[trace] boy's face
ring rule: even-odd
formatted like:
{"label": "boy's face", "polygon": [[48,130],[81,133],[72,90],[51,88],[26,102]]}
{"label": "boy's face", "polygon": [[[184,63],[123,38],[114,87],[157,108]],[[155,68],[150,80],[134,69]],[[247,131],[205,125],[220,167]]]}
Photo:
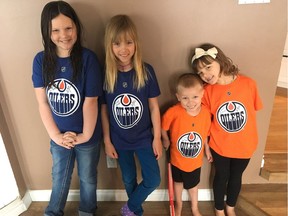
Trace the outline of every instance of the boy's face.
{"label": "boy's face", "polygon": [[204,91],[203,87],[199,84],[198,84],[195,86],[186,88],[182,86],[180,86],[178,87],[178,91],[176,94],[176,96],[178,100],[181,104],[184,109],[189,113],[193,115],[197,115],[201,108],[201,100],[203,96],[204,92]]}

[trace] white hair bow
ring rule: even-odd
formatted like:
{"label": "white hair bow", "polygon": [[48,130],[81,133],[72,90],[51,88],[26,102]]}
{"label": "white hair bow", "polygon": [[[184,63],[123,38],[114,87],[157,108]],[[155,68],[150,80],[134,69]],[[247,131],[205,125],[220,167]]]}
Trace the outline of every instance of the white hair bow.
{"label": "white hair bow", "polygon": [[195,54],[192,59],[191,62],[191,63],[195,62],[193,61],[203,56],[208,55],[212,57],[214,60],[216,57],[218,52],[216,48],[214,47],[212,48],[211,48],[206,51],[201,48],[196,48],[195,50]]}

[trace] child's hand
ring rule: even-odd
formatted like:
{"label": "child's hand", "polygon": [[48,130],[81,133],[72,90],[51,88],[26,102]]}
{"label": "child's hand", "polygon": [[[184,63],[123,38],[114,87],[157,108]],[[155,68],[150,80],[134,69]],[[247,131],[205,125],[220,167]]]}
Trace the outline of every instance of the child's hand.
{"label": "child's hand", "polygon": [[161,158],[162,154],[162,144],[161,139],[156,139],[154,138],[152,145],[155,157],[156,157],[156,160],[159,160]]}
{"label": "child's hand", "polygon": [[112,143],[105,143],[105,151],[106,155],[110,157],[111,158],[118,159],[118,155],[115,148],[114,147]]}
{"label": "child's hand", "polygon": [[213,159],[212,155],[206,155],[208,162],[211,162],[209,163],[213,162]]}
{"label": "child's hand", "polygon": [[161,129],[161,134],[163,146],[165,150],[169,150],[168,149],[170,145],[170,140],[168,135],[168,131],[167,131],[163,129]]}
{"label": "child's hand", "polygon": [[205,151],[205,152],[208,162],[211,162],[209,163],[213,162],[213,158],[209,147],[207,148],[206,146]]}
{"label": "child's hand", "polygon": [[68,148],[66,149],[70,149],[74,147],[75,145],[77,134],[73,132],[69,131],[68,131],[64,133],[62,137],[62,143],[63,147]]}
{"label": "child's hand", "polygon": [[163,139],[162,141],[164,149],[167,151],[170,145],[170,140]]}
{"label": "child's hand", "polygon": [[85,133],[80,133],[78,134],[77,135],[77,136],[75,140],[74,145],[82,144],[88,142],[90,138],[88,137],[87,136]]}

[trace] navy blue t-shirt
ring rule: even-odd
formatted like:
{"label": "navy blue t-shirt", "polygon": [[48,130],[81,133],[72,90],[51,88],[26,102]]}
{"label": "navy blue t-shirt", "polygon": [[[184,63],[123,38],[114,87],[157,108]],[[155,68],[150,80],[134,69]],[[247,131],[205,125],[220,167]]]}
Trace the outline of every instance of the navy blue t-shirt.
{"label": "navy blue t-shirt", "polygon": [[153,140],[151,116],[150,113],[148,99],[156,97],[160,95],[160,91],[155,73],[151,65],[145,63],[146,70],[148,74],[148,79],[145,86],[139,90],[133,88],[133,81],[136,71],[133,69],[127,72],[118,72],[116,87],[113,93],[108,93],[104,91],[104,101],[107,105],[110,122],[110,134],[111,140],[116,149],[131,150],[137,149],[150,146]]}
{"label": "navy blue t-shirt", "polygon": [[[53,118],[59,129],[63,133],[67,131],[72,131],[78,133],[82,133],[83,127],[83,104],[85,97],[92,97],[101,96],[103,91],[101,69],[96,54],[87,48],[83,48],[82,57],[82,70],[80,76],[76,81],[72,82],[73,70],[69,57],[65,58],[58,58],[57,70],[54,82],[54,86],[48,87],[46,89],[47,98],[52,112]],[[35,57],[33,63],[33,70],[32,79],[34,88],[44,88],[44,81],[42,71],[43,53],[45,52],[41,51]],[[102,135],[101,128],[100,116],[98,113],[97,124],[94,133],[88,143],[94,143],[100,140]]]}

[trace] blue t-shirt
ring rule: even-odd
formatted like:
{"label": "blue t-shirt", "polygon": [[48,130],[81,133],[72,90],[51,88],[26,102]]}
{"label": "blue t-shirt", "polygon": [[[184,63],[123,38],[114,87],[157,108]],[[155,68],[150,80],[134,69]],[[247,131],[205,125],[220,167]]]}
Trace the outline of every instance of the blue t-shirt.
{"label": "blue t-shirt", "polygon": [[[83,48],[82,55],[82,69],[81,73],[76,81],[72,82],[73,70],[69,57],[63,58],[58,58],[57,72],[55,76],[54,85],[49,88],[46,88],[46,92],[49,104],[52,112],[53,118],[58,127],[61,132],[72,131],[78,133],[82,133],[83,127],[83,104],[85,97],[94,97],[102,95],[102,76],[100,66],[96,54],[87,48]],[[42,51],[35,56],[33,63],[33,70],[32,79],[34,88],[44,88],[44,81],[42,71],[42,65],[44,52]],[[101,129],[100,115],[98,113],[97,124],[94,133],[90,140],[86,144],[98,142],[101,137],[102,132]]]}
{"label": "blue t-shirt", "polygon": [[146,69],[148,76],[145,86],[138,90],[133,87],[133,81],[136,71],[133,69],[127,72],[118,72],[116,87],[113,93],[108,93],[104,91],[104,101],[107,105],[110,123],[110,134],[111,140],[116,149],[132,150],[150,146],[153,140],[152,129],[152,125],[148,99],[156,97],[160,95],[160,91],[155,73],[151,65],[145,64]]}

